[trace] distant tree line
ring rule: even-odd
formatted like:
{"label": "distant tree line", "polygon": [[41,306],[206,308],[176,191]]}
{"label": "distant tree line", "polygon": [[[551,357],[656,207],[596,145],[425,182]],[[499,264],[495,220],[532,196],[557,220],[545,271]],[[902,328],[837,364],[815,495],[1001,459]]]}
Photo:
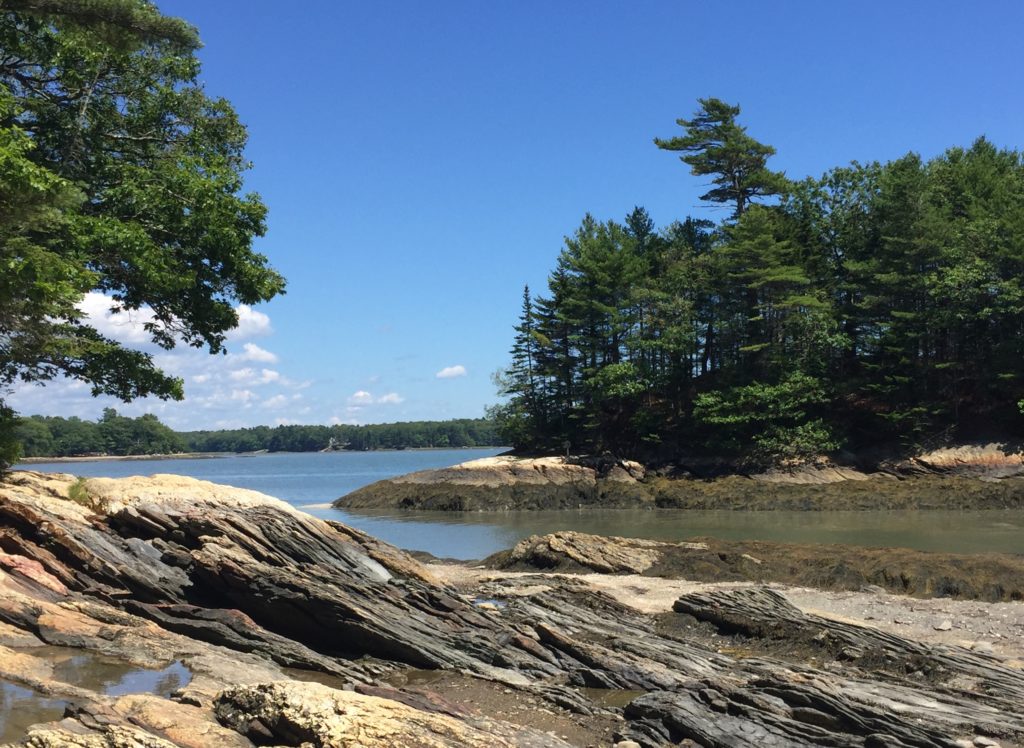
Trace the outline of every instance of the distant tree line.
{"label": "distant tree line", "polygon": [[774,149],[751,138],[737,121],[739,108],[708,98],[692,120],[678,120],[683,135],[654,143],[678,153],[694,174],[711,177],[711,189],[701,199],[729,210],[720,223],[689,217],[658,230],[647,212],[637,207],[621,222],[586,217],[565,243],[542,295],[525,288],[509,366],[498,379],[505,402],[491,410],[507,440],[525,451],[604,450],[642,457],[702,452],[768,462],[884,443],[910,445],[979,434],[1021,434],[1022,420],[1017,404],[1024,395],[1024,162],[1019,151],[999,149],[983,138],[927,161],[913,154],[888,163],[852,164],[795,183],[766,167]]}
{"label": "distant tree line", "polygon": [[455,419],[446,421],[428,421],[359,425],[286,425],[274,427],[262,426],[232,430],[186,432],[181,434],[191,452],[240,452],[266,450],[273,452],[297,452],[316,451],[330,448],[359,451],[383,449],[482,447],[491,446],[504,446],[494,422],[488,419]]}
{"label": "distant tree line", "polygon": [[351,425],[324,426],[314,425],[260,426],[243,429],[176,433],[151,414],[131,418],[119,415],[115,409],[107,408],[97,422],[71,417],[32,416],[21,418],[15,428],[15,438],[20,440],[24,457],[55,457],[101,455],[121,456],[191,452],[250,452],[254,451],[289,452],[317,451],[331,448],[349,450],[502,446],[501,438],[493,421],[485,419],[464,419],[355,426]]}
{"label": "distant tree line", "polygon": [[19,419],[13,435],[21,442],[23,457],[56,457],[94,455],[109,455],[124,456],[154,454],[169,454],[187,451],[186,443],[181,437],[151,414],[131,418],[119,415],[115,409],[107,408],[100,419],[94,422],[75,417],[65,418],[61,417],[33,416]]}

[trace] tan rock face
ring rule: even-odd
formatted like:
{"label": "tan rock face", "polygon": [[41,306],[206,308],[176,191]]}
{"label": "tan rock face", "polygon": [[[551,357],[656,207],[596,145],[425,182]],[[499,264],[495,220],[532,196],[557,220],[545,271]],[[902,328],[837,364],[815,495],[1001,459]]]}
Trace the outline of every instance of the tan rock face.
{"label": "tan rock face", "polygon": [[40,562],[22,556],[7,554],[0,552],[0,566],[10,571],[34,582],[60,595],[68,595],[68,589],[60,580],[47,572]]}
{"label": "tan rock face", "polygon": [[333,689],[314,683],[280,682],[228,689],[217,698],[216,711],[221,720],[241,733],[264,741],[269,737],[295,746],[300,741],[324,748],[505,748],[517,746],[535,746],[539,748],[562,748],[569,744],[548,735],[483,718],[463,720],[410,707],[396,701]]}
{"label": "tan rock face", "polygon": [[987,473],[1000,473],[1006,475],[1012,475],[1024,472],[1024,453],[1012,450],[1008,445],[997,443],[982,445],[966,445],[935,450],[918,456],[911,461],[925,468],[936,472]]}
{"label": "tan rock face", "polygon": [[168,507],[185,507],[199,503],[212,503],[224,508],[247,508],[270,505],[290,513],[299,513],[296,509],[286,502],[256,491],[218,484],[184,476],[168,474],[156,474],[148,477],[138,476],[123,478],[90,478],[84,483],[91,496],[108,504],[112,512],[124,507],[133,507],[153,503]]}
{"label": "tan rock face", "polygon": [[567,463],[564,457],[522,458],[507,456],[497,456],[470,461],[446,468],[416,472],[393,479],[394,483],[448,483],[456,485],[466,485],[492,487],[509,486],[516,484],[535,485],[549,484],[553,485],[578,484],[593,486],[596,482],[596,471],[588,467]]}

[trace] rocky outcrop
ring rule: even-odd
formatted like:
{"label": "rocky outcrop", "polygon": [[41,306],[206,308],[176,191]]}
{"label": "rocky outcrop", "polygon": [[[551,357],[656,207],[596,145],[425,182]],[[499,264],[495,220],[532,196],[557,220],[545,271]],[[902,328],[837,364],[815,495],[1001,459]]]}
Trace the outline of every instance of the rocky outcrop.
{"label": "rocky outcrop", "polygon": [[484,561],[495,569],[638,574],[710,582],[735,581],[775,582],[819,588],[857,590],[870,584],[894,593],[926,597],[944,597],[998,601],[1024,600],[1024,556],[1008,554],[948,554],[893,548],[868,548],[854,546],[791,544],[751,541],[726,541],[703,537],[691,542],[667,542],[627,538],[597,536],[570,531],[526,538],[508,552],[501,552]]}
{"label": "rocky outcrop", "polygon": [[106,501],[111,513],[101,516],[76,503],[31,492],[33,478],[17,476],[17,484],[0,491],[0,550],[33,561],[68,590],[92,595],[189,637],[267,655],[280,664],[359,677],[346,663],[354,656],[370,655],[421,667],[452,667],[499,672],[483,661],[517,660],[513,652],[500,657],[489,619],[426,582],[427,572],[409,573],[420,565],[404,554],[372,541],[368,550],[360,544],[361,536],[308,516],[279,501],[250,491],[235,491],[220,487],[207,496],[208,483],[180,477],[88,481],[85,489]]}
{"label": "rocky outcrop", "polygon": [[[532,585],[494,580],[476,589],[458,590],[436,584],[430,571],[399,551],[336,524],[316,520],[270,498],[218,488],[215,501],[200,482],[158,478],[101,484],[23,474],[0,489],[0,679],[65,703],[64,715],[27,729],[19,744],[35,746],[351,746],[513,746],[547,748],[623,743],[648,748],[675,745],[955,746],[960,741],[995,738],[1007,747],[1024,742],[1024,672],[1001,657],[950,645],[929,645],[795,610],[773,591],[747,586],[683,596],[672,611],[655,616],[635,610],[573,578],[547,576]],[[181,663],[189,677],[162,693],[117,693],[64,679],[48,659],[56,646],[154,669]],[[544,553],[590,569],[653,572],[664,561],[659,543],[598,547],[582,536],[547,543]],[[440,671],[462,679],[465,689],[437,692],[431,675]],[[532,726],[557,715],[557,734]]]}
{"label": "rocky outcrop", "polygon": [[665,554],[677,548],[695,551],[708,551],[707,543],[683,543],[675,544],[652,540],[598,536],[572,531],[563,531],[541,536],[531,536],[519,542],[509,551],[496,554],[483,562],[490,567],[498,569],[644,574],[659,564]]}
{"label": "rocky outcrop", "polygon": [[774,591],[748,587],[683,596],[675,611],[652,620],[597,593],[582,591],[569,580],[560,582],[549,577],[543,592],[521,594],[522,580],[496,580],[488,590],[498,596],[504,582],[518,590],[506,600],[506,618],[532,622],[542,644],[557,653],[571,684],[643,692],[625,706],[626,721],[616,737],[649,748],[671,745],[731,746],[957,746],[981,736],[997,738],[1003,746],[1019,745],[1024,736],[1024,719],[1016,706],[1024,681],[1021,670],[992,657],[955,646],[925,645],[894,635],[800,613]]}
{"label": "rocky outcrop", "polygon": [[216,712],[221,721],[261,745],[269,741],[278,746],[315,746],[319,748],[487,748],[512,748],[517,745],[537,748],[568,748],[568,744],[554,736],[479,716],[459,719],[449,715],[413,707],[394,700],[333,689],[319,684],[291,682],[238,687],[225,690],[217,697]]}
{"label": "rocky outcrop", "polygon": [[446,468],[420,471],[369,485],[336,500],[333,505],[345,508],[391,507],[405,509],[456,511],[578,508],[584,506],[625,506],[644,501],[647,494],[639,486],[638,480],[644,477],[644,469],[639,463],[610,459],[581,461],[558,457],[524,458],[509,456],[498,456],[470,461]]}
{"label": "rocky outcrop", "polygon": [[869,469],[827,462],[787,467],[749,474],[730,473],[717,463],[708,479],[677,464],[649,474],[639,463],[603,458],[524,458],[505,456],[471,461],[447,468],[422,471],[374,483],[335,500],[336,507],[356,510],[377,508],[450,511],[480,511],[574,509],[581,507],[776,510],[967,509],[1024,508],[1024,470],[1021,455],[999,445],[939,450],[911,460],[872,463]]}

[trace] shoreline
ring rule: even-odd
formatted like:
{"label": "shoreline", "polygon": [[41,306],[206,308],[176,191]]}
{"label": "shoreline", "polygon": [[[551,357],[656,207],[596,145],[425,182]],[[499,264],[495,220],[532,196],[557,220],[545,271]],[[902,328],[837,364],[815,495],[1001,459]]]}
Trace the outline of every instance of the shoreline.
{"label": "shoreline", "polygon": [[15,469],[24,465],[33,465],[57,463],[70,463],[120,461],[166,460],[187,459],[212,459],[232,457],[254,456],[261,453],[230,453],[208,452],[197,452],[193,453],[160,454],[146,455],[99,455],[52,457],[33,457],[23,458],[13,465]]}
{"label": "shoreline", "polygon": [[503,455],[465,462],[444,468],[423,470],[378,481],[335,499],[334,507],[345,509],[379,509],[388,508],[447,511],[485,511],[596,508],[627,508],[759,510],[990,509],[1024,509],[1024,455],[997,445],[965,446],[934,451],[906,462],[863,469],[826,464],[803,465],[760,473],[711,474],[706,471],[677,468],[653,470],[637,462],[607,458],[524,457]]}
{"label": "shoreline", "polygon": [[[50,712],[25,713],[33,704],[18,701],[26,725],[7,737],[25,745],[114,745],[208,746],[297,745],[296,730],[321,745],[434,745],[497,748],[587,748],[616,745],[645,748],[687,744],[685,734],[713,735],[702,745],[748,745],[752,734],[773,745],[955,745],[1024,748],[1024,637],[1024,603],[908,597],[844,579],[837,590],[730,578],[710,583],[648,575],[665,545],[596,537],[568,549],[579,559],[593,558],[579,574],[558,563],[559,548],[533,551],[531,568],[502,570],[471,565],[428,564],[343,523],[318,520],[271,496],[181,476],[88,479],[83,496],[72,476],[27,472],[0,481],[4,546],[0,567],[0,681],[62,703]],[[115,658],[156,672],[176,662],[181,679],[172,692],[145,688],[125,694],[52,667],[56,646],[66,654]],[[763,569],[773,562],[761,548],[728,548],[742,562]],[[613,572],[624,563],[641,574],[593,573],[599,566]]]}

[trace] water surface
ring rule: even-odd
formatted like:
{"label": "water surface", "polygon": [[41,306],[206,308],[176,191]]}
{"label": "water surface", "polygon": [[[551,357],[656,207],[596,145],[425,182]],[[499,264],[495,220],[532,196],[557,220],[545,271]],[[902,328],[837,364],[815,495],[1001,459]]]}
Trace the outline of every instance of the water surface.
{"label": "water surface", "polygon": [[507,548],[528,535],[571,529],[595,534],[668,540],[678,540],[705,535],[724,539],[811,543],[840,543],[881,547],[890,546],[959,553],[997,552],[1024,553],[1024,510],[955,511],[915,510],[845,511],[821,512],[785,511],[754,512],[703,510],[585,510],[456,513],[388,510],[350,512],[324,506],[338,497],[375,481],[417,470],[441,467],[502,452],[501,448],[378,452],[286,453],[204,459],[175,459],[29,464],[27,469],[113,477],[158,473],[175,473],[256,490],[278,497],[319,517],[341,521],[400,547],[458,559],[478,559]]}
{"label": "water surface", "polygon": [[[54,680],[114,697],[138,693],[150,693],[166,697],[188,684],[191,679],[191,672],[181,662],[174,662],[162,669],[141,668],[125,661],[77,649],[53,646],[46,646],[21,650],[28,654],[50,662]],[[0,742],[14,741],[25,735],[30,725],[62,719],[68,701],[44,695],[23,686],[0,680]]]}

